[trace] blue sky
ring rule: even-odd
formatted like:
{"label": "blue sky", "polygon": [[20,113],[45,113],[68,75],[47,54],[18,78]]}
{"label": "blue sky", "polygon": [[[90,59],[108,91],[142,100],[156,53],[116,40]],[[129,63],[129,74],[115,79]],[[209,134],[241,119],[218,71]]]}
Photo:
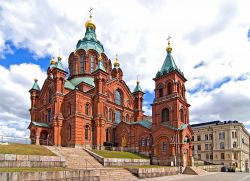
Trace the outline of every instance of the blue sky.
{"label": "blue sky", "polygon": [[98,40],[104,45],[106,55],[113,61],[117,53],[124,74],[124,78],[131,90],[135,87],[137,74],[139,74],[142,89],[146,92],[144,108],[146,114],[151,114],[151,106],[154,96],[154,83],[152,79],[163,64],[166,54],[167,37],[172,36],[171,43],[173,50],[172,54],[177,65],[183,72],[188,81],[186,82],[187,96],[188,101],[191,105],[190,110],[190,121],[194,123],[218,120],[237,120],[243,122],[250,130],[250,62],[250,14],[247,1],[220,0],[206,1],[192,0],[185,2],[177,0],[158,0],[154,1],[130,0],[123,2],[118,2],[114,0],[109,0],[101,3],[97,1],[81,1],[73,0],[73,2],[55,0],[33,1],[29,0],[17,1],[0,1],[0,84],[2,88],[0,92],[0,131],[5,135],[28,136],[27,128],[29,121],[29,111],[30,103],[28,91],[31,87],[35,77],[39,79],[38,83],[41,87],[46,76],[46,71],[53,52],[57,55],[60,47],[64,66],[67,67],[67,59],[70,52],[74,51],[77,41],[83,37],[85,31],[84,24],[88,19],[88,10],[90,6],[94,7],[93,19],[97,27],[96,31]]}

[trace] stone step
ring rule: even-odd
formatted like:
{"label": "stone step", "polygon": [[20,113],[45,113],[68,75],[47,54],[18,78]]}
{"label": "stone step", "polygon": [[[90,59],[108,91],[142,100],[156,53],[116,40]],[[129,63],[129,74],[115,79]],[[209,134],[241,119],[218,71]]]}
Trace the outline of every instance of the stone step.
{"label": "stone step", "polygon": [[203,175],[207,173],[208,172],[198,167],[192,166],[193,167],[187,166],[184,171],[183,173],[185,174],[194,175]]}

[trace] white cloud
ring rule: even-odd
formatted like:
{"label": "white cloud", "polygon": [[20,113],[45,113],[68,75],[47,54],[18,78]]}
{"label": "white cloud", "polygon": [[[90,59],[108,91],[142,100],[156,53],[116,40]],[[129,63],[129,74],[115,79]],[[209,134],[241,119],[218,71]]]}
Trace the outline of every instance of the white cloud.
{"label": "white cloud", "polygon": [[[71,51],[74,51],[77,41],[84,36],[84,24],[88,16],[88,10],[90,6],[94,7],[94,21],[97,26],[96,32],[98,38],[103,44],[107,55],[112,61],[117,53],[124,73],[124,77],[132,91],[135,85],[136,74],[140,74],[141,86],[144,90],[153,92],[154,84],[152,79],[161,67],[166,55],[165,48],[167,43],[166,39],[168,35],[172,36],[173,56],[177,64],[188,80],[187,85],[188,90],[198,90],[196,94],[188,95],[191,106],[191,120],[200,122],[218,119],[238,119],[242,121],[250,120],[250,116],[247,112],[249,97],[245,92],[250,92],[249,75],[245,81],[236,81],[240,76],[249,72],[250,44],[247,35],[250,28],[250,21],[249,2],[241,0],[237,1],[220,0],[208,1],[193,0],[187,1],[173,0],[165,1],[161,0],[153,1],[132,0],[122,1],[109,0],[104,2],[99,0],[93,1],[64,1],[60,0],[48,1],[13,1],[1,1],[0,8],[0,55],[3,55],[7,40],[11,41],[18,47],[23,47],[27,48],[38,56],[43,56],[61,48],[66,66],[66,59]],[[211,90],[226,77],[232,79],[217,89]],[[198,68],[193,67],[202,61],[204,65]],[[219,110],[215,108],[218,104],[222,105]],[[235,106],[228,106],[230,103]],[[237,109],[233,109],[236,105]]]}
{"label": "white cloud", "polygon": [[0,75],[0,85],[2,85],[0,91],[1,98],[0,105],[0,135],[9,136],[25,137],[28,136],[28,132],[27,128],[30,122],[30,118],[28,109],[30,108],[30,95],[28,90],[30,90],[34,81],[35,76],[39,77],[39,83],[41,87],[46,75],[41,69],[38,65],[32,64],[24,64],[26,63],[18,65],[13,65],[8,69],[0,66],[1,77]]}

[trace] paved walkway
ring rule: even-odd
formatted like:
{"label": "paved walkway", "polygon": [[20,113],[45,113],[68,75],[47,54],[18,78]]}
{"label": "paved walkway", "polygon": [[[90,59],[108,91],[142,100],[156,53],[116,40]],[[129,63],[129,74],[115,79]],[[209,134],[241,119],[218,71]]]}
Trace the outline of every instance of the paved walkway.
{"label": "paved walkway", "polygon": [[194,175],[184,175],[186,174],[178,175],[168,176],[152,178],[145,179],[141,179],[141,180],[146,181],[177,181],[175,180],[180,181],[250,181],[250,174],[248,173],[244,173],[238,172],[234,173],[216,172],[210,172],[205,175],[200,176]]}

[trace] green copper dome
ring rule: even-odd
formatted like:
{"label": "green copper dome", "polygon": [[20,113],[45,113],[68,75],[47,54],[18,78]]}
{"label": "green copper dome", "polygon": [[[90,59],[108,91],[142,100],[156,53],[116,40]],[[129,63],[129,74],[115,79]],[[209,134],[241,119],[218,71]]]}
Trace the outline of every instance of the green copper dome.
{"label": "green copper dome", "polygon": [[157,77],[167,74],[171,72],[176,71],[182,75],[184,77],[183,71],[182,73],[181,71],[177,66],[171,54],[171,52],[168,52],[164,62],[160,71],[157,72],[156,77]]}
{"label": "green copper dome", "polygon": [[91,27],[86,27],[85,37],[83,39],[79,40],[76,46],[76,50],[74,51],[77,51],[79,49],[85,49],[83,50],[88,51],[89,49],[93,49],[97,51],[99,53],[105,52],[104,51],[104,50],[103,46],[100,41],[97,40],[96,36],[95,29]]}
{"label": "green copper dome", "polygon": [[35,79],[34,83],[31,89],[31,90],[35,90],[40,91],[40,88],[37,82],[39,80]]}
{"label": "green copper dome", "polygon": [[137,91],[143,92],[141,88],[139,83],[141,82],[137,81],[137,84],[133,92],[136,93],[134,92],[139,92]]}

